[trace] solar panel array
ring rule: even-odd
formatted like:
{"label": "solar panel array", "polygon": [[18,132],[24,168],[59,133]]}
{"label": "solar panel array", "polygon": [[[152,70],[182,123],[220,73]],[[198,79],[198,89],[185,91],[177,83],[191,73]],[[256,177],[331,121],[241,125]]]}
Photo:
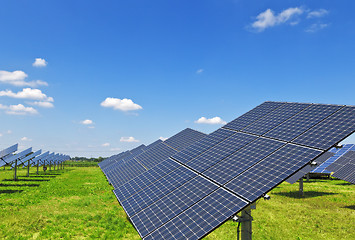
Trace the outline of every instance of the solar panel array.
{"label": "solar panel array", "polygon": [[158,140],[147,146],[141,147],[138,152],[135,148],[135,152],[129,151],[131,155],[126,155],[120,159],[108,164],[106,163],[99,165],[109,181],[115,189],[147,171],[163,162],[171,156],[192,143],[207,135],[206,134],[187,128],[164,141]]}
{"label": "solar panel array", "polygon": [[[330,151],[334,153],[335,153],[334,156],[331,157],[312,171],[312,173],[318,173],[329,174],[332,172],[325,169],[329,166],[342,156],[348,152],[348,151],[355,150],[355,144],[346,144],[341,148],[332,148]],[[354,117],[355,119],[355,116]]]}
{"label": "solar panel array", "polygon": [[332,172],[332,176],[349,182],[355,184],[355,151],[353,150],[349,150],[329,166],[325,169]]}
{"label": "solar panel array", "polygon": [[328,150],[355,131],[355,107],[351,106],[274,102],[265,102],[221,128],[154,166],[149,170],[125,183],[114,190],[115,194],[140,235],[144,239],[200,239],[226,221],[232,216],[259,198]]}

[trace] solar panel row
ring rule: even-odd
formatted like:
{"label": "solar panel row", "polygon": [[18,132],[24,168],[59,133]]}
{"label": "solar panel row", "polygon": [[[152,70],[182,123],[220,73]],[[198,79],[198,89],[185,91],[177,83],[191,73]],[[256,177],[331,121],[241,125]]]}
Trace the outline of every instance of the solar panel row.
{"label": "solar panel row", "polygon": [[333,105],[269,102],[265,102],[245,114],[172,156],[157,164],[149,170],[118,187],[113,191],[143,239],[158,239],[162,238],[175,239],[197,239],[201,238],[227,220],[231,216],[262,196],[280,183],[315,159],[327,150],[355,131],[355,109],[352,105],[348,107]]}
{"label": "solar panel row", "polygon": [[343,155],[339,158],[336,161],[326,168],[328,171],[335,172],[331,175],[335,177],[349,182],[355,184],[355,151],[353,150],[349,150]]}

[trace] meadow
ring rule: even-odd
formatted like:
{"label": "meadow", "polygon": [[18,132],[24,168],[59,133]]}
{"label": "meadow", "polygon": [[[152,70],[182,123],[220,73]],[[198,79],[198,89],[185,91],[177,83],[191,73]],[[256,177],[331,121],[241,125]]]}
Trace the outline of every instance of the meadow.
{"label": "meadow", "polygon": [[[18,173],[19,177],[18,181],[13,181],[13,171],[0,169],[0,239],[141,239],[112,192],[113,188],[108,183],[100,169],[94,163],[92,167],[67,167],[63,170],[49,171],[35,175],[35,168],[31,168],[30,177],[26,177],[26,169],[20,169]],[[283,183],[269,193],[271,200],[259,200],[256,209],[252,211],[253,220],[253,239],[354,239],[355,233],[355,186],[340,180],[331,179],[329,180],[311,180],[304,183],[305,196],[301,198],[298,193],[298,184]],[[228,221],[206,237],[206,239],[237,239],[237,224],[232,221]]]}

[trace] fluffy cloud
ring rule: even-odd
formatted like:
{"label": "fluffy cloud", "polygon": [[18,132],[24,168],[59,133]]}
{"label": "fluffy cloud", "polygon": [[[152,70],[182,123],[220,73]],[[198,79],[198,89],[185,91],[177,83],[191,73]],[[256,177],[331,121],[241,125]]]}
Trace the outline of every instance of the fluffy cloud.
{"label": "fluffy cloud", "polygon": [[23,99],[40,100],[48,102],[52,102],[54,101],[52,97],[47,97],[46,94],[42,93],[43,92],[39,89],[24,88],[23,90],[17,93],[12,92],[11,90],[1,91],[0,92],[0,96],[5,96],[14,98]]}
{"label": "fluffy cloud", "polygon": [[33,140],[27,137],[23,137],[22,136],[21,141],[31,141]]}
{"label": "fluffy cloud", "polygon": [[203,69],[199,69],[195,72],[198,74],[200,74],[205,70]]}
{"label": "fluffy cloud", "polygon": [[163,141],[164,141],[168,139],[169,138],[162,137],[162,136],[158,138]]}
{"label": "fluffy cloud", "polygon": [[215,117],[208,119],[204,117],[199,118],[196,122],[195,120],[195,123],[202,124],[226,124],[226,122],[219,117]]}
{"label": "fluffy cloud", "polygon": [[44,101],[36,101],[34,102],[27,102],[28,104],[38,106],[44,108],[52,108],[54,107],[53,103]]}
{"label": "fluffy cloud", "polygon": [[37,67],[43,67],[47,66],[47,61],[44,59],[40,58],[36,58],[34,64],[33,62],[32,66]]}
{"label": "fluffy cloud", "polygon": [[80,123],[84,125],[89,125],[93,124],[93,121],[89,119],[87,119],[80,122]]}
{"label": "fluffy cloud", "polygon": [[257,20],[251,24],[251,27],[256,30],[260,32],[266,29],[267,28],[289,22],[291,23],[290,24],[294,25],[298,23],[298,21],[293,21],[291,22],[289,21],[293,19],[297,16],[301,15],[305,11],[301,8],[297,7],[293,8],[289,8],[276,15],[274,13],[271,9],[267,9],[267,10],[259,14],[256,18]]}
{"label": "fluffy cloud", "polygon": [[110,145],[110,143],[104,143],[100,146],[105,147],[109,147]]}
{"label": "fluffy cloud", "polygon": [[328,25],[329,24],[320,23],[317,23],[310,25],[305,31],[309,33],[313,33],[323,29],[327,27]]}
{"label": "fluffy cloud", "polygon": [[0,104],[0,109],[6,110],[5,111],[5,113],[11,115],[33,115],[38,114],[38,111],[35,109],[31,107],[26,107],[23,105],[22,104],[14,105],[7,106]]}
{"label": "fluffy cloud", "polygon": [[139,140],[138,140],[133,137],[121,137],[120,140],[120,142],[139,142]]}
{"label": "fluffy cloud", "polygon": [[317,18],[322,17],[328,14],[330,12],[325,9],[320,9],[318,10],[312,11],[308,13],[307,18]]}
{"label": "fluffy cloud", "polygon": [[111,98],[109,97],[105,99],[101,104],[102,107],[110,107],[116,110],[126,111],[139,110],[143,108],[139,105],[135,103],[130,99],[125,99],[127,98],[121,99],[123,100],[116,98]]}
{"label": "fluffy cloud", "polygon": [[25,80],[28,76],[25,72],[18,70],[16,71],[11,72],[7,71],[0,71],[0,83],[12,84],[11,85],[22,87],[20,86],[28,86],[32,87],[41,86],[48,86],[48,83],[44,81],[39,80],[28,82],[25,81]]}

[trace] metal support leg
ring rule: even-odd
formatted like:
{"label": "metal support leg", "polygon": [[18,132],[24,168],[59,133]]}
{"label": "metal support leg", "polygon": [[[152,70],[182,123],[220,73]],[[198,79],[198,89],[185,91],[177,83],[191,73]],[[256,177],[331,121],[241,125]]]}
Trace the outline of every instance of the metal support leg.
{"label": "metal support leg", "polygon": [[38,176],[39,172],[39,160],[37,163],[37,171],[36,173]]}
{"label": "metal support leg", "polygon": [[311,174],[307,173],[306,175],[307,179],[307,181],[308,183],[310,178],[309,175]]}
{"label": "metal support leg", "polygon": [[14,174],[14,181],[18,180],[17,179],[17,160],[15,160]]}
{"label": "metal support leg", "polygon": [[49,163],[49,171],[51,171],[51,160]]}
{"label": "metal support leg", "polygon": [[27,169],[27,177],[29,177],[30,163],[31,163],[29,159]]}
{"label": "metal support leg", "polygon": [[243,221],[241,223],[241,240],[251,240],[252,238],[252,225],[251,208],[249,207],[242,211],[241,216],[241,217]]}
{"label": "metal support leg", "polygon": [[300,178],[299,181],[299,193],[302,198],[304,196],[303,185],[303,178]]}

